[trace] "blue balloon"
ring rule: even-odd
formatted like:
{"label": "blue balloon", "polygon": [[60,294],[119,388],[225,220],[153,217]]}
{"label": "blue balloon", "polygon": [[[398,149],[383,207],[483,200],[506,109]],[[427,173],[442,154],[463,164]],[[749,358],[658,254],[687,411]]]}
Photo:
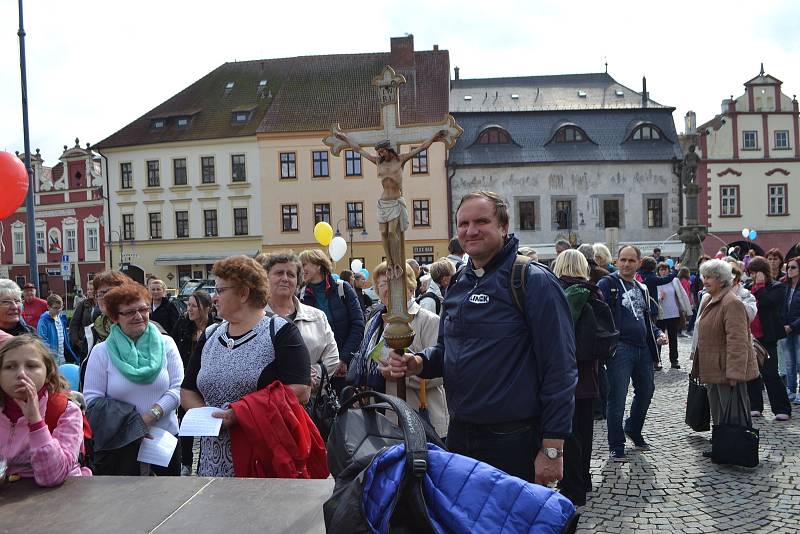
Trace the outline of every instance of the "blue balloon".
{"label": "blue balloon", "polygon": [[67,363],[69,364],[63,364],[59,367],[59,371],[62,376],[67,379],[70,384],[71,389],[74,391],[79,391],[80,369],[76,364]]}
{"label": "blue balloon", "polygon": [[340,278],[341,277],[337,274],[333,273],[332,272],[331,277],[334,281],[338,281]]}
{"label": "blue balloon", "polygon": [[750,230],[750,231],[748,235],[748,239],[751,240],[751,241],[756,239],[758,234],[756,230]]}
{"label": "blue balloon", "polygon": [[670,258],[669,257],[666,261],[667,264],[671,269],[674,265],[674,261]]}
{"label": "blue balloon", "polygon": [[369,271],[365,268],[363,268],[359,271],[364,275],[366,281],[367,280],[369,279]]}

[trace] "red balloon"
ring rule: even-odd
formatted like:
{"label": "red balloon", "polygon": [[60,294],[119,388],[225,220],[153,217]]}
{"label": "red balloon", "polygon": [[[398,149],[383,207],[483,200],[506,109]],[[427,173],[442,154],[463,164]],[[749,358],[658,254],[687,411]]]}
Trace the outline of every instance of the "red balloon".
{"label": "red balloon", "polygon": [[6,152],[0,151],[0,192],[0,220],[4,219],[17,210],[23,203],[27,194],[29,186],[28,174],[24,164],[16,155]]}

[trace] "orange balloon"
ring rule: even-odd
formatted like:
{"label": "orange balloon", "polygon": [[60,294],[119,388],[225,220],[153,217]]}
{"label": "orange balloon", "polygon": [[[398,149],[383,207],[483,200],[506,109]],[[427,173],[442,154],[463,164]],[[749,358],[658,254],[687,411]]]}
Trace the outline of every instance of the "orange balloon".
{"label": "orange balloon", "polygon": [[28,174],[24,164],[17,156],[7,152],[0,151],[0,189],[3,193],[0,197],[0,220],[6,218],[19,208],[23,203],[27,194],[29,185]]}

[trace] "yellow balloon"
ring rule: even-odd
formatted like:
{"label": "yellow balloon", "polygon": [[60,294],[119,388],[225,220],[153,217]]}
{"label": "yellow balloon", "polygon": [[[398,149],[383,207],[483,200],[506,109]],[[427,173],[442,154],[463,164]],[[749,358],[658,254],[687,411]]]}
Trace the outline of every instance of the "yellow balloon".
{"label": "yellow balloon", "polygon": [[317,241],[320,245],[325,246],[329,245],[333,237],[333,230],[330,224],[326,222],[322,221],[315,225],[314,230],[314,236]]}

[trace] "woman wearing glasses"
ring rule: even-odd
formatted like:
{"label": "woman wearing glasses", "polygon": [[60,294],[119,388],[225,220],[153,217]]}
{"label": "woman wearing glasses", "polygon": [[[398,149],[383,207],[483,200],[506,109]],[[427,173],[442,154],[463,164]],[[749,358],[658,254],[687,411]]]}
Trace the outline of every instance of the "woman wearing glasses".
{"label": "woman wearing glasses", "polygon": [[[149,472],[136,461],[141,436],[141,424],[148,428],[157,427],[174,435],[179,432],[176,411],[180,398],[180,385],[184,376],[183,364],[176,344],[170,337],[163,335],[149,319],[151,305],[149,292],[140,285],[129,282],[109,291],[103,298],[104,311],[113,324],[105,341],[95,346],[89,359],[85,376],[84,391],[88,415],[96,435],[95,422],[92,418],[93,403],[99,402],[97,410],[106,420],[110,411],[134,408],[136,413],[124,413],[125,417],[115,417],[116,422],[127,421],[126,428],[106,429],[105,433],[118,435],[130,431],[132,440],[101,461],[100,455],[96,454],[97,475],[137,475]],[[160,476],[180,476],[180,447],[176,447],[168,467],[150,466],[150,470]]]}
{"label": "woman wearing glasses", "polygon": [[22,320],[22,292],[18,285],[13,281],[9,279],[0,279],[0,330],[12,336],[15,336],[28,333],[35,333],[35,331]]}

